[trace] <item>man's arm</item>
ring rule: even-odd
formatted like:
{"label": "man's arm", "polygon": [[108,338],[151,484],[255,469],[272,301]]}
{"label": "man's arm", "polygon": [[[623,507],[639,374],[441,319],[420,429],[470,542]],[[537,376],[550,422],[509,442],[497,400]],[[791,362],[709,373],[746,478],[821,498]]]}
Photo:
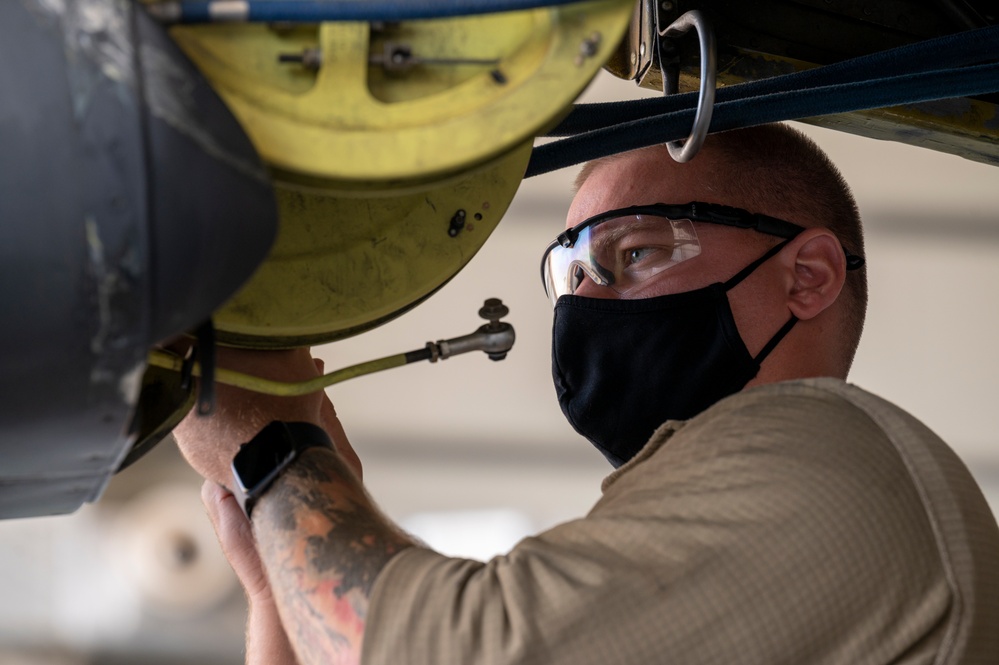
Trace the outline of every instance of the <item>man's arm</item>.
{"label": "man's arm", "polygon": [[276,605],[273,600],[269,603],[251,602],[249,606],[246,640],[246,665],[298,665],[298,661],[280,619]]}
{"label": "man's arm", "polygon": [[[224,548],[228,537],[244,545],[254,542],[267,574],[258,576],[269,593],[253,594],[251,589],[258,587],[251,566],[239,568],[232,549],[226,552],[251,596],[251,630],[256,631],[249,637],[248,654],[279,658],[287,638],[302,664],[359,663],[368,602],[375,577],[393,554],[414,543],[377,510],[361,485],[361,466],[324,391],[298,397],[272,397],[218,384],[215,413],[210,419],[189,415],[173,433],[188,462],[214,486],[232,484],[230,464],[241,443],[248,441],[271,421],[308,422],[324,428],[336,450],[310,449],[288,467],[256,504],[252,514],[254,537],[239,536],[240,521],[231,519],[228,529],[217,529]],[[219,365],[278,381],[307,381],[322,372],[322,363],[312,359],[306,349],[281,352],[242,351],[219,348]],[[266,602],[256,602],[270,593],[287,634],[279,630],[273,608]],[[222,489],[221,504],[235,506],[235,500]],[[242,528],[250,526],[242,517]]]}
{"label": "man's arm", "polygon": [[260,500],[253,512],[253,522],[261,557],[268,572],[277,606],[299,659],[302,664],[350,664],[359,663],[371,591],[378,573],[395,554],[415,543],[379,512],[347,463],[335,452],[322,449],[309,449],[295,462]]}

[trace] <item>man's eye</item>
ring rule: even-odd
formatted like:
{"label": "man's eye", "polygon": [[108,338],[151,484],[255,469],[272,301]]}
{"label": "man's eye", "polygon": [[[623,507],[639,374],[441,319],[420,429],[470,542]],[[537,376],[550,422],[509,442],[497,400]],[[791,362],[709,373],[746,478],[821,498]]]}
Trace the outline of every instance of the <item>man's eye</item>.
{"label": "man's eye", "polygon": [[651,247],[639,247],[627,250],[625,265],[632,266],[640,264],[641,262],[649,260],[662,250],[661,248]]}

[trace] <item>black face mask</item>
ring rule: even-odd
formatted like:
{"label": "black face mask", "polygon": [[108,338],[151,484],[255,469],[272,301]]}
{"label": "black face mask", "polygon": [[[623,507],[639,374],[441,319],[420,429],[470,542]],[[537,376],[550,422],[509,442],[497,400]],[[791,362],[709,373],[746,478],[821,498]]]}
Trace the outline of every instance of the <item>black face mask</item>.
{"label": "black face mask", "polygon": [[780,243],[726,282],[687,292],[637,300],[598,299],[572,295],[559,297],[555,309],[553,332],[553,377],[561,409],[575,430],[592,442],[616,468],[631,459],[666,420],[691,418],[723,398],[740,390],[758,373],[762,361],[798,321],[794,316],[777,332],[755,358],[751,356],[737,330],[726,293],[787,244]]}

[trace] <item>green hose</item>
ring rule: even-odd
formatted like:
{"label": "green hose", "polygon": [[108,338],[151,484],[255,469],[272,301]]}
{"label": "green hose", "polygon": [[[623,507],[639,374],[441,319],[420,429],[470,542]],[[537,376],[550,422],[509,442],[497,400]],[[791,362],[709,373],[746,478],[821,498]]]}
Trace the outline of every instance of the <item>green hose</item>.
{"label": "green hose", "polygon": [[[220,383],[264,394],[279,396],[299,396],[313,393],[346,380],[373,373],[405,365],[409,361],[406,352],[366,362],[340,369],[325,375],[299,382],[287,382],[271,380],[221,368],[216,369],[215,380]],[[184,363],[183,358],[158,350],[153,350],[149,357],[149,365],[180,372]],[[198,377],[201,373],[200,366],[194,362],[192,374]]]}

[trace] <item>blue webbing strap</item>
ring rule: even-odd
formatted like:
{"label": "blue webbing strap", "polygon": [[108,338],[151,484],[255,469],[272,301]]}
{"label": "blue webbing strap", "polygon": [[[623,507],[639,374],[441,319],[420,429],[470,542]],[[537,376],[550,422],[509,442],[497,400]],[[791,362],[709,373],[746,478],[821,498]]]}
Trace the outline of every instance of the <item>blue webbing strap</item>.
{"label": "blue webbing strap", "polygon": [[[715,104],[710,131],[716,132],[786,120],[930,101],[937,99],[985,94],[999,90],[999,63],[965,68],[928,72],[776,93]],[[623,123],[542,145],[534,149],[525,177],[531,177],[608,155],[679,139],[686,136],[694,120],[695,108],[682,110]]]}
{"label": "blue webbing strap", "polygon": [[[719,89],[710,128],[714,132],[786,120],[983,94],[999,91],[999,64],[953,67],[958,64],[999,58],[999,25],[866,56],[827,67]],[[525,178],[611,154],[683,138],[689,132],[696,110],[697,94],[690,93],[663,98],[602,105],[581,123],[596,129],[535,148]],[[913,67],[913,62],[926,71],[902,72]],[[864,71],[874,72],[877,78],[862,78]],[[821,73],[831,67],[831,75]]]}
{"label": "blue webbing strap", "polygon": [[216,0],[183,0],[171,4],[180,12],[175,20],[185,23],[213,22],[223,12],[215,11],[227,5],[224,12],[226,20],[239,20],[255,22],[383,21],[395,21],[425,19],[514,11],[575,3],[582,0],[248,0],[242,13],[238,18],[233,14],[232,3],[223,3]]}
{"label": "blue webbing strap", "polygon": [[[716,92],[716,103],[789,90],[848,83],[869,77],[868,72],[876,72],[878,78],[951,68],[997,60],[999,56],[999,25],[950,35],[863,56],[806,71],[719,88]],[[568,136],[654,115],[662,114],[691,107],[696,104],[697,91],[688,93],[629,101],[576,105],[573,110],[559,125],[549,132],[546,136]]]}

